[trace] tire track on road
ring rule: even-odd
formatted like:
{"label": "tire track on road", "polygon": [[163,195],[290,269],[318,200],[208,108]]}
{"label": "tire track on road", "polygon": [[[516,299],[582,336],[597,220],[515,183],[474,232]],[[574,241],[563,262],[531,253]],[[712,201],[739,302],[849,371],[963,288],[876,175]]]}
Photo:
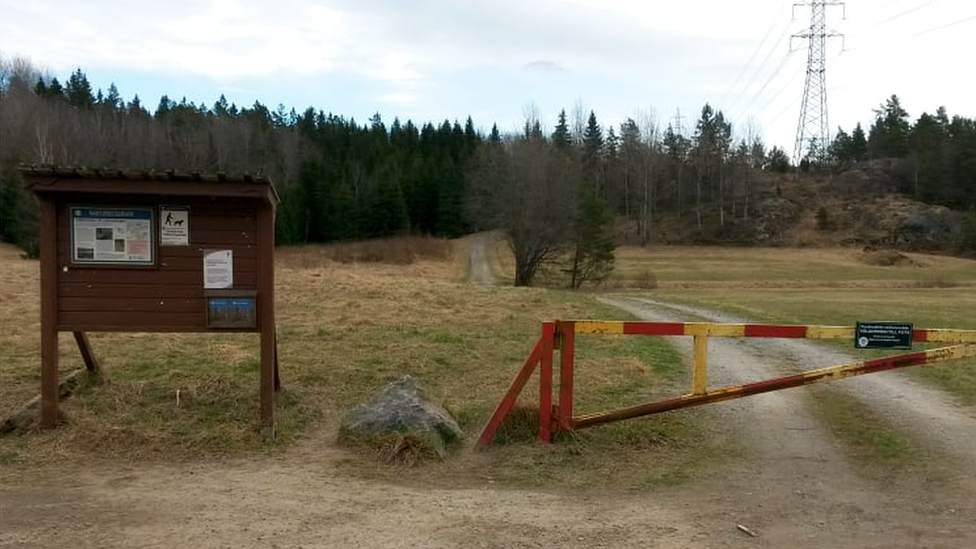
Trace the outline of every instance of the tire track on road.
{"label": "tire track on road", "polygon": [[[894,478],[891,484],[863,477],[849,457],[845,446],[817,416],[813,392],[800,390],[780,391],[708,406],[713,435],[739,438],[747,447],[746,456],[719,466],[717,495],[709,500],[709,512],[736,513],[762,526],[772,538],[787,543],[806,542],[815,547],[845,531],[851,532],[851,546],[870,547],[865,540],[889,540],[877,547],[924,546],[918,537],[920,521],[928,528],[941,522],[953,543],[934,547],[955,547],[960,539],[976,541],[976,488],[973,471],[976,420],[936,391],[888,372],[842,381],[845,393],[889,416],[954,463],[950,482],[944,481],[946,469],[938,464],[920,464],[914,478]],[[802,370],[853,361],[843,353],[811,342],[790,340],[755,340],[715,337],[709,339],[709,387],[756,381]],[[640,298],[619,296],[599,298],[602,302],[628,312],[641,320],[741,322],[745,319],[714,311]],[[692,354],[692,337],[673,337],[672,342],[690,365]],[[903,545],[892,541],[917,539]]]}

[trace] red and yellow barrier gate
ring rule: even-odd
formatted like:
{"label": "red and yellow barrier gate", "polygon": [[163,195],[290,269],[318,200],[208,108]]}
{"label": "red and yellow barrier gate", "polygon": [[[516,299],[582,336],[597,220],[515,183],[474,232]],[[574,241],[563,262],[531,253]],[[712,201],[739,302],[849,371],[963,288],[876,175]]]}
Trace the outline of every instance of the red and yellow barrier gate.
{"label": "red and yellow barrier gate", "polygon": [[[949,346],[832,366],[771,379],[712,389],[707,388],[707,343],[709,337],[738,337],[836,339],[855,339],[855,326],[831,326],[621,321],[548,321],[542,323],[542,334],[485,426],[477,442],[478,447],[488,444],[516,401],[535,369],[539,367],[539,441],[550,442],[553,434],[559,431],[578,429],[610,422],[815,383],[916,365],[934,363],[976,356],[976,330],[913,328],[911,342],[954,343]],[[674,398],[607,411],[579,416],[573,416],[574,359],[575,339],[576,334],[652,335],[665,336],[690,336],[694,338],[691,392]],[[553,405],[554,350],[559,350],[559,381],[558,403]]]}

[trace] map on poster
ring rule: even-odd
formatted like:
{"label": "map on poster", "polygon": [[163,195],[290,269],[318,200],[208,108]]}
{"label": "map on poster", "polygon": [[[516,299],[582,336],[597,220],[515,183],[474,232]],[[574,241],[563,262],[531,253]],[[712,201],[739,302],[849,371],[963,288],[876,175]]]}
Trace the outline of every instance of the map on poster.
{"label": "map on poster", "polygon": [[152,208],[71,207],[70,211],[71,219],[71,237],[72,261],[76,263],[113,263],[147,265],[153,264],[153,237],[152,230],[153,212]]}

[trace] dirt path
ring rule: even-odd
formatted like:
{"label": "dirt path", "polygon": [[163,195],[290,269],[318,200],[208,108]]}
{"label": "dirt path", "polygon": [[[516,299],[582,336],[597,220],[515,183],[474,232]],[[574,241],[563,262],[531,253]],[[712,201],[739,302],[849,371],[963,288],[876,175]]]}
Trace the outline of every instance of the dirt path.
{"label": "dirt path", "polygon": [[[976,477],[976,411],[962,406],[948,394],[907,377],[903,372],[887,372],[882,374],[862,376],[834,383],[831,387],[868,406],[936,450],[973,467],[971,478]],[[777,339],[752,340],[744,339],[734,340],[714,338],[709,343],[722,353],[730,346],[761,356],[776,355],[778,366],[763,366],[758,362],[745,366],[737,365],[732,373],[735,382],[749,381],[738,374],[747,374],[754,380],[774,375],[852,362],[860,359],[819,343],[805,340]],[[741,323],[751,321],[729,314],[683,305],[664,303],[642,298],[617,298],[602,300],[647,320],[701,319],[707,321]],[[716,372],[720,376],[730,376],[730,369],[723,366],[724,362],[716,358]],[[796,399],[796,394],[786,393],[790,399]]]}
{"label": "dirt path", "polygon": [[[874,393],[862,399],[885,413],[898,409],[893,418],[932,450],[925,463],[886,477],[864,473],[863,464],[851,463],[842,444],[814,416],[808,391],[798,389],[715,405],[708,414],[710,435],[746,441],[745,454],[724,459],[709,479],[624,494],[499,489],[478,476],[474,466],[456,489],[424,488],[402,483],[352,478],[337,464],[354,458],[333,446],[334,430],[326,426],[282,455],[258,457],[250,461],[179,464],[70,464],[38,470],[20,464],[22,477],[5,473],[0,489],[0,548],[69,547],[87,548],[178,547],[210,548],[323,547],[378,548],[389,547],[466,548],[548,547],[681,548],[966,548],[976,546],[976,495],[973,444],[976,427],[973,411],[956,406],[939,392],[920,388],[898,376],[875,374],[886,381],[871,381]],[[836,362],[836,352],[799,342],[754,347],[748,340],[714,338],[709,347],[714,383],[746,381],[796,368]],[[607,301],[646,319],[728,319],[711,312],[628,298]],[[758,535],[750,537],[735,528],[745,524]],[[675,344],[686,353],[691,342],[676,338]]]}
{"label": "dirt path", "polygon": [[469,282],[476,284],[490,285],[495,283],[495,278],[492,272],[489,259],[491,234],[482,232],[471,236],[469,242],[469,251],[468,278]]}
{"label": "dirt path", "polygon": [[[731,430],[747,440],[752,450],[728,479],[726,501],[741,509],[767,509],[774,512],[759,520],[781,533],[784,539],[807,540],[814,546],[826,540],[824,528],[836,528],[837,539],[821,546],[893,547],[898,546],[976,547],[976,411],[956,404],[950,396],[905,377],[901,372],[886,372],[833,383],[836,390],[879,413],[925,449],[917,464],[896,473],[863,476],[864,466],[850,463],[840,442],[813,415],[810,391],[799,388],[716,405],[713,409],[720,433]],[[820,344],[794,340],[753,340],[734,338],[712,338],[709,342],[709,386],[753,381],[802,370],[849,362],[857,359]],[[745,322],[742,318],[707,310],[637,298],[619,297],[602,300],[646,320]],[[674,344],[689,358],[691,353],[691,338],[675,338]]]}

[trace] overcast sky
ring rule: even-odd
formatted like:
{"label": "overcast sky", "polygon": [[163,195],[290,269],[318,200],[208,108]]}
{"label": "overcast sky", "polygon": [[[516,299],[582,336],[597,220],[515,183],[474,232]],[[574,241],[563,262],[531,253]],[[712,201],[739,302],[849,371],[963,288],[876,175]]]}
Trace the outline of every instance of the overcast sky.
{"label": "overcast sky", "polygon": [[[0,0],[0,52],[5,58],[24,57],[62,81],[79,66],[95,88],[106,89],[113,81],[127,100],[136,94],[153,110],[162,94],[210,105],[222,94],[240,106],[259,101],[273,109],[279,104],[301,111],[310,106],[364,122],[377,111],[388,124],[396,116],[419,123],[472,116],[478,128],[487,131],[495,121],[503,132],[517,129],[531,103],[550,130],[560,109],[592,108],[604,127],[631,117],[643,122],[653,116],[661,127],[680,121],[687,136],[706,101],[724,112],[740,136],[751,126],[771,145],[779,145],[792,153],[803,90],[807,54],[805,40],[790,37],[810,26],[810,8],[780,0],[277,0],[178,0],[143,2],[128,0]],[[829,40],[827,52],[827,96],[831,128],[871,124],[873,110],[894,92],[913,119],[944,104],[950,115],[976,116],[976,3],[971,0],[852,0],[826,9],[828,28],[846,36]]]}

